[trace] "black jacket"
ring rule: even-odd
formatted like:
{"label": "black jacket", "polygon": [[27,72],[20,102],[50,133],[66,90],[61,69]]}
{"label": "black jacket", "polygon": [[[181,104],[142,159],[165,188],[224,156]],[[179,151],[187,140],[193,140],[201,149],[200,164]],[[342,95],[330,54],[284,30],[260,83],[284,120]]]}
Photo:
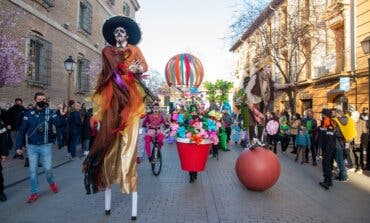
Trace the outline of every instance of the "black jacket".
{"label": "black jacket", "polygon": [[11,125],[11,130],[13,131],[18,131],[21,125],[22,119],[26,110],[22,105],[13,105],[7,112],[6,124],[9,125]]}
{"label": "black jacket", "polygon": [[8,135],[5,123],[0,119],[0,155],[3,156],[8,156],[9,152],[10,148],[11,149]]}
{"label": "black jacket", "polygon": [[[23,118],[22,124],[20,128],[17,136],[16,147],[18,150],[24,143],[25,136],[27,133],[28,140],[28,144],[35,145],[39,145],[43,144],[52,143],[55,141],[52,130],[52,125],[54,125],[56,115],[53,111],[48,108],[45,108],[41,110],[34,108],[34,109],[27,111]],[[49,113],[49,115],[46,114]]]}
{"label": "black jacket", "polygon": [[86,113],[85,114],[83,122],[82,131],[82,136],[81,134],[82,139],[87,139],[91,138],[91,131],[90,124],[90,120],[92,116],[92,109],[88,109]]}

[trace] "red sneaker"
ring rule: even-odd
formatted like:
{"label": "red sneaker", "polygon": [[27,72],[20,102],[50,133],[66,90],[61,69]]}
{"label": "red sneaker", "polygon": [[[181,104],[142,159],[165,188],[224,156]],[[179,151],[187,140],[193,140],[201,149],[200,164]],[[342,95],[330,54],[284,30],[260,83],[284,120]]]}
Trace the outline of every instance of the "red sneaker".
{"label": "red sneaker", "polygon": [[54,193],[58,193],[58,189],[55,183],[54,183],[50,184],[51,191],[52,190]]}
{"label": "red sneaker", "polygon": [[36,201],[38,199],[38,195],[36,194],[31,194],[28,198],[28,203],[32,203]]}

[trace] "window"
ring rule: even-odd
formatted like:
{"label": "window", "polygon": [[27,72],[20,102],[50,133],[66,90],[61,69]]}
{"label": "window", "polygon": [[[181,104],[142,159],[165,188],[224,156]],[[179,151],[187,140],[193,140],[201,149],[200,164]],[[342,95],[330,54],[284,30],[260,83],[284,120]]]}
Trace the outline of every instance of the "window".
{"label": "window", "polygon": [[29,61],[28,72],[27,71],[28,77],[28,83],[32,85],[50,85],[51,74],[52,52],[52,44],[40,37],[32,34],[29,38],[29,48],[28,57]]}
{"label": "window", "polygon": [[90,61],[84,58],[79,58],[77,61],[77,65],[76,82],[76,92],[81,93],[86,93],[90,91],[90,83],[88,71],[90,65]]}
{"label": "window", "polygon": [[130,17],[130,9],[129,5],[125,2],[123,4],[123,14],[128,17]]}
{"label": "window", "polygon": [[55,5],[55,1],[53,0],[43,0],[44,4],[45,4],[50,7],[54,7]]}
{"label": "window", "polygon": [[54,7],[55,5],[55,0],[43,0],[43,4],[44,4],[49,7]]}
{"label": "window", "polygon": [[82,0],[80,1],[79,18],[79,28],[89,34],[91,34],[92,30],[92,5],[86,0]]}

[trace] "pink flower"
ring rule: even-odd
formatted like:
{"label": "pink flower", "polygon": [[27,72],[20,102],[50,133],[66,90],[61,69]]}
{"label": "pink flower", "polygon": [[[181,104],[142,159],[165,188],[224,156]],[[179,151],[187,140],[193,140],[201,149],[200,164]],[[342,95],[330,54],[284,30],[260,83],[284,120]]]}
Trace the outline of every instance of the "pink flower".
{"label": "pink flower", "polygon": [[187,132],[186,135],[187,138],[192,139],[192,133],[191,132]]}
{"label": "pink flower", "polygon": [[220,121],[217,121],[216,124],[216,125],[219,129],[222,125]]}

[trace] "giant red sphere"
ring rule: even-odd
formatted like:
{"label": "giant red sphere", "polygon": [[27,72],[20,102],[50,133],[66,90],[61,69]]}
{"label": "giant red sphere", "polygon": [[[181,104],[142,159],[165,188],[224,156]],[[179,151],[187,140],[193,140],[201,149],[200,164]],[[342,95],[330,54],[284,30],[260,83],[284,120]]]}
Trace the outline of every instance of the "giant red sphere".
{"label": "giant red sphere", "polygon": [[243,185],[249,190],[262,191],[266,190],[272,186],[276,183],[280,175],[280,163],[276,155],[271,151],[262,147],[258,147],[251,150],[246,150],[240,154],[236,162],[235,168],[237,176]]}

